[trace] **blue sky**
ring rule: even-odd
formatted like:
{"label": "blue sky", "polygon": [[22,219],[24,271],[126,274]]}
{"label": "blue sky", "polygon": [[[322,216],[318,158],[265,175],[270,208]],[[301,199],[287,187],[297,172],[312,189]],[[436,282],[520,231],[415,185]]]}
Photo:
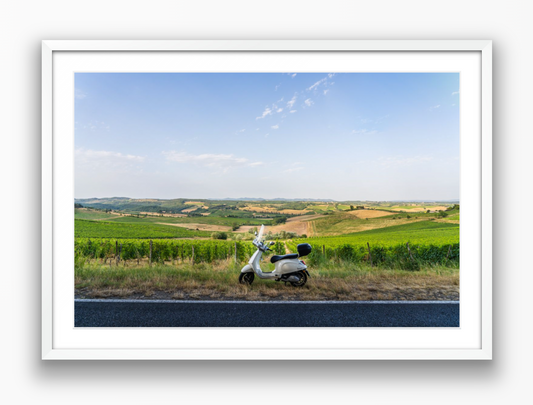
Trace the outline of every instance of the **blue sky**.
{"label": "blue sky", "polygon": [[341,200],[444,200],[459,199],[460,168],[459,97],[459,73],[332,73],[76,73],[75,81],[75,198],[119,196],[137,198],[319,198]]}

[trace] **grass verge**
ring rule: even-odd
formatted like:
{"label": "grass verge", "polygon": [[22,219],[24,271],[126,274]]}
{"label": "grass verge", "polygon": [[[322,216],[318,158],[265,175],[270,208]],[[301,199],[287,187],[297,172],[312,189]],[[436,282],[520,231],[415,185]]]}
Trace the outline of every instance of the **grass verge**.
{"label": "grass verge", "polygon": [[[338,262],[323,263],[319,266],[309,268],[311,277],[303,288],[296,288],[282,282],[260,279],[256,276],[253,284],[249,286],[238,284],[238,277],[242,266],[231,260],[222,260],[211,264],[201,263],[193,265],[187,262],[149,266],[145,264],[125,263],[110,266],[88,261],[78,261],[75,267],[75,289],[77,298],[132,298],[210,300],[351,300],[459,300],[459,268],[428,265],[417,272],[402,270],[371,267],[365,264]],[[273,265],[265,263],[263,271],[272,271]]]}

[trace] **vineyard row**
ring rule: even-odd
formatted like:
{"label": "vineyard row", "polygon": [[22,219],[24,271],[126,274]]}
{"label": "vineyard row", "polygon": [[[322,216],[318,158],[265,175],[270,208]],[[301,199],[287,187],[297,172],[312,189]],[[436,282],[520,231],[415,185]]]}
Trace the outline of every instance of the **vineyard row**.
{"label": "vineyard row", "polygon": [[[103,239],[75,238],[75,257],[100,259],[104,262],[111,260],[122,261],[147,259],[151,262],[161,262],[173,260],[190,260],[194,263],[201,262],[209,263],[234,257],[237,262],[247,262],[255,251],[255,247],[249,242],[213,240],[195,240],[157,239],[153,240],[143,239]],[[378,265],[411,268],[413,263],[419,264],[459,263],[460,251],[459,243],[442,245],[430,244],[417,244],[410,246],[409,243],[392,245],[362,244],[358,243],[332,246],[320,245],[314,247],[307,259],[312,265],[324,260],[338,260],[354,262],[368,262],[372,265]],[[274,254],[280,255],[285,254],[285,244],[278,241],[271,247]],[[286,245],[291,252],[296,252],[296,242],[287,240]]]}

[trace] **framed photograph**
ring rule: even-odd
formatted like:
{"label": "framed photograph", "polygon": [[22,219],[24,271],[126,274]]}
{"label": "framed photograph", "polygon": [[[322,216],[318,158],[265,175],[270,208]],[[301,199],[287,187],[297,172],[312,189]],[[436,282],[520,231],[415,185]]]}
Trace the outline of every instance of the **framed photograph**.
{"label": "framed photograph", "polygon": [[490,40],[261,40],[47,41],[42,42],[42,359],[280,360],[437,359],[492,360],[492,44]]}

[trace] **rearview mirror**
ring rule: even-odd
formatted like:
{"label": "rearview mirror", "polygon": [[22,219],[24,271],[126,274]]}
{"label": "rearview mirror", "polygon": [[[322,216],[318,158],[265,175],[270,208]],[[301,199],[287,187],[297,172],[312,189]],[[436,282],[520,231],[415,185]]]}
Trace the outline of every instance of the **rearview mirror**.
{"label": "rearview mirror", "polygon": [[272,241],[268,244],[273,245],[276,243]]}

